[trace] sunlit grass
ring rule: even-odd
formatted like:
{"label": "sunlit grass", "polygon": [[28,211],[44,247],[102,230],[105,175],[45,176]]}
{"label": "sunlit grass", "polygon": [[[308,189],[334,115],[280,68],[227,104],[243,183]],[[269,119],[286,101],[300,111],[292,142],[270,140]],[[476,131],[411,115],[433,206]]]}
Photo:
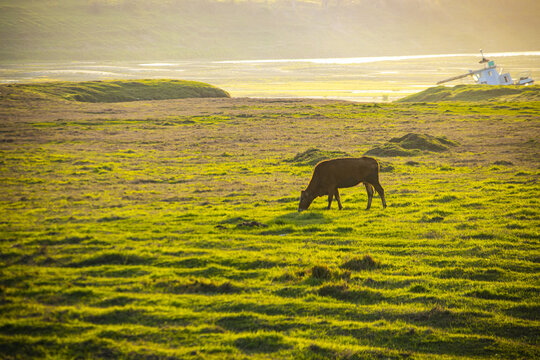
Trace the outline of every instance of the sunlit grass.
{"label": "sunlit grass", "polygon": [[[0,250],[0,346],[6,358],[231,358],[294,358],[317,359],[354,358],[426,359],[449,358],[538,358],[538,244],[540,224],[537,148],[536,144],[538,103],[370,104],[307,100],[204,99],[120,104],[39,103],[44,110],[39,114],[28,114],[22,104],[1,110],[19,120],[3,122],[1,139]],[[362,186],[341,190],[343,210],[325,210],[326,198],[317,198],[307,212],[297,213],[299,191],[307,186],[313,166],[291,161],[298,154],[315,147],[324,155],[339,151],[356,156],[410,132],[446,137],[460,144],[443,153],[423,152],[413,157],[381,157],[381,183],[387,194],[388,208],[384,209],[376,196],[370,211],[364,211],[368,199]]]}

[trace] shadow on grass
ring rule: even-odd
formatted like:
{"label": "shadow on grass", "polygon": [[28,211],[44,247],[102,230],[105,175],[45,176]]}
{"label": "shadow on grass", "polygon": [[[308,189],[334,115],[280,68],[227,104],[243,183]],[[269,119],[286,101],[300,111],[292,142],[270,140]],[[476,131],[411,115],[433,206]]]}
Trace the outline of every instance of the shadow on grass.
{"label": "shadow on grass", "polygon": [[266,353],[275,352],[279,351],[283,349],[288,349],[292,348],[292,345],[286,342],[282,335],[276,334],[257,334],[241,337],[240,337],[233,341],[234,346],[243,351],[247,353]]}
{"label": "shadow on grass", "polygon": [[286,213],[275,218],[270,222],[279,225],[289,225],[304,226],[311,225],[326,224],[331,223],[331,220],[329,219],[323,214],[319,212],[306,211],[301,213],[297,212]]}
{"label": "shadow on grass", "polygon": [[239,315],[224,316],[217,320],[215,324],[227,330],[239,333],[246,332],[269,331],[284,331],[300,327],[300,324],[293,321],[270,321],[252,314],[237,314]]}
{"label": "shadow on grass", "polygon": [[109,253],[104,253],[79,261],[74,261],[66,266],[73,267],[85,267],[89,266],[112,265],[143,265],[148,264],[154,259],[147,257],[134,254],[128,254],[113,252]]}
{"label": "shadow on grass", "polygon": [[504,279],[507,275],[504,271],[497,268],[477,269],[466,269],[458,267],[450,268],[444,269],[435,274],[435,276],[445,279],[450,279],[454,278],[459,279],[467,279],[481,281],[500,281]]}
{"label": "shadow on grass", "polygon": [[91,236],[85,235],[87,236],[81,236],[75,235],[73,236],[68,236],[61,239],[56,240],[52,239],[42,239],[31,242],[36,244],[43,245],[75,245],[80,244],[83,242],[93,239]]}
{"label": "shadow on grass", "polygon": [[161,326],[165,325],[178,326],[186,326],[190,324],[192,320],[192,317],[179,315],[175,316],[166,316],[150,313],[146,310],[129,307],[131,308],[118,308],[95,315],[89,315],[84,318],[84,320],[93,324],[107,324],[111,325],[130,324],[149,326]]}
{"label": "shadow on grass", "polygon": [[524,319],[536,321],[540,321],[540,305],[536,304],[526,304],[522,305],[513,306],[505,311],[508,315]]}
{"label": "shadow on grass", "polygon": [[225,294],[238,293],[242,291],[242,289],[228,281],[222,282],[217,282],[212,280],[202,279],[193,279],[187,282],[182,282],[177,280],[163,281],[158,282],[154,285],[156,289],[159,289],[166,293],[179,294],[195,294],[199,293],[204,294]]}
{"label": "shadow on grass", "polygon": [[[464,312],[458,312],[437,306],[430,309],[403,313],[386,312],[377,310],[364,312],[359,312],[357,308],[350,308],[336,307],[319,303],[293,303],[276,305],[272,304],[245,304],[239,303],[234,305],[222,305],[216,304],[212,311],[236,312],[241,313],[247,308],[252,312],[272,316],[280,315],[287,316],[293,313],[299,316],[309,316],[313,317],[322,316],[349,321],[353,317],[356,321],[367,322],[385,320],[390,322],[401,321],[418,326],[427,326],[442,329],[464,328],[481,335],[496,336],[514,339],[520,339],[530,342],[537,341],[537,327],[533,325],[497,322],[488,314],[470,311]],[[323,290],[324,296],[357,297],[362,298],[364,293],[343,294],[343,290],[331,287]],[[517,316],[527,316],[528,311],[534,311],[528,307],[517,307],[506,310]],[[377,292],[374,294],[370,293],[365,297],[367,302],[378,303],[374,298],[378,297]]]}
{"label": "shadow on grass", "polygon": [[87,302],[96,297],[95,293],[92,289],[76,288],[63,291],[58,291],[50,293],[48,292],[41,292],[35,295],[37,300],[43,304],[54,305],[67,305],[78,304]]}
{"label": "shadow on grass", "polygon": [[125,296],[115,296],[117,297],[113,297],[103,300],[96,304],[97,307],[109,307],[124,306],[132,303],[136,301],[136,299]]}
{"label": "shadow on grass", "polygon": [[317,292],[318,296],[331,297],[343,301],[351,302],[359,304],[372,304],[380,302],[384,299],[382,293],[368,289],[350,289],[347,284],[342,284],[338,285],[326,285],[319,288]]}
{"label": "shadow on grass", "polygon": [[117,348],[112,341],[96,339],[92,339],[76,342],[63,342],[58,338],[34,338],[24,337],[26,338],[4,340],[0,338],[0,354],[7,355],[6,359],[50,359],[55,358],[76,359],[115,359],[122,358],[122,354]]}
{"label": "shadow on grass", "polygon": [[0,334],[13,335],[41,336],[39,335],[49,336],[52,334],[59,336],[63,336],[79,334],[92,328],[89,326],[80,326],[54,323],[38,322],[34,321],[31,323],[8,323],[0,326]]}
{"label": "shadow on grass", "polygon": [[344,360],[362,360],[381,359],[394,360],[407,359],[411,358],[411,355],[407,353],[396,353],[374,350],[366,350],[358,352],[347,350],[340,350],[323,347],[315,344],[312,344],[297,353],[297,358],[308,360],[337,360],[335,359]]}

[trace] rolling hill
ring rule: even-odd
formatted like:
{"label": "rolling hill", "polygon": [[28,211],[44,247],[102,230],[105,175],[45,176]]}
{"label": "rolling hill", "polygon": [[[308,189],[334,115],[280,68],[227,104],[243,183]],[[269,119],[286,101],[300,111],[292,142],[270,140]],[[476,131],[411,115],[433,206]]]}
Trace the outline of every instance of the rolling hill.
{"label": "rolling hill", "polygon": [[536,85],[532,86],[503,86],[481,85],[457,85],[453,87],[440,86],[432,87],[418,93],[396,100],[399,102],[429,102],[452,101],[512,101],[516,102],[529,101],[540,101],[540,86]]}
{"label": "rolling hill", "polygon": [[51,82],[27,84],[20,84],[0,85],[0,97],[8,97],[21,96],[21,92],[34,94],[40,97],[47,97],[58,98],[73,101],[102,103],[147,100],[159,100],[193,98],[208,98],[231,97],[226,91],[205,83],[192,81],[174,80],[160,79],[162,80],[143,80],[127,81],[123,80],[105,81],[70,82]]}

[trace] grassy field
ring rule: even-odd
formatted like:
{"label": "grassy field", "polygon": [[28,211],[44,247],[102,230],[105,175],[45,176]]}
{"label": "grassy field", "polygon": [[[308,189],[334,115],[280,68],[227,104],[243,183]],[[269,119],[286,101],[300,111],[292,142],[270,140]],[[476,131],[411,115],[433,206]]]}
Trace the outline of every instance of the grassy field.
{"label": "grassy field", "polygon": [[[213,359],[532,359],[540,357],[539,250],[540,102],[468,103],[353,103],[325,100],[191,99],[113,103],[83,103],[12,92],[3,88],[0,109],[0,315],[0,359],[48,358]],[[384,211],[377,196],[370,211],[364,211],[368,199],[362,186],[341,190],[343,210],[324,210],[326,199],[317,198],[307,212],[297,213],[297,199],[312,175],[311,155],[349,154],[355,156],[387,145],[408,134],[429,135],[453,145],[438,152],[418,148],[404,156],[379,156],[388,206]]]}

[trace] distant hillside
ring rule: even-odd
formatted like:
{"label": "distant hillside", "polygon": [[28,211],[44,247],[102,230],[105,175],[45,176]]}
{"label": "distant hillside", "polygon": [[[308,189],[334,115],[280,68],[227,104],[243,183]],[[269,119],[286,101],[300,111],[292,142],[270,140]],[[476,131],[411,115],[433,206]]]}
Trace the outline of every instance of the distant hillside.
{"label": "distant hillside", "polygon": [[534,50],[540,49],[537,18],[540,13],[540,2],[536,0],[406,0],[198,0],[0,0],[0,61],[122,60],[183,59],[242,59],[371,56],[440,53],[476,53],[479,47],[492,52]]}
{"label": "distant hillside", "polygon": [[159,100],[189,98],[230,97],[227,92],[211,85],[199,82],[175,80],[137,80],[135,81],[99,81],[77,82],[50,82],[44,83],[22,84],[0,85],[0,94],[10,93],[12,98],[14,93],[29,93],[41,96],[59,98],[72,101],[89,102],[119,102],[143,100]]}
{"label": "distant hillside", "polygon": [[440,86],[429,88],[423,91],[398,100],[396,102],[430,102],[453,101],[540,101],[540,85],[528,86],[502,86],[480,85],[457,85],[453,87]]}

